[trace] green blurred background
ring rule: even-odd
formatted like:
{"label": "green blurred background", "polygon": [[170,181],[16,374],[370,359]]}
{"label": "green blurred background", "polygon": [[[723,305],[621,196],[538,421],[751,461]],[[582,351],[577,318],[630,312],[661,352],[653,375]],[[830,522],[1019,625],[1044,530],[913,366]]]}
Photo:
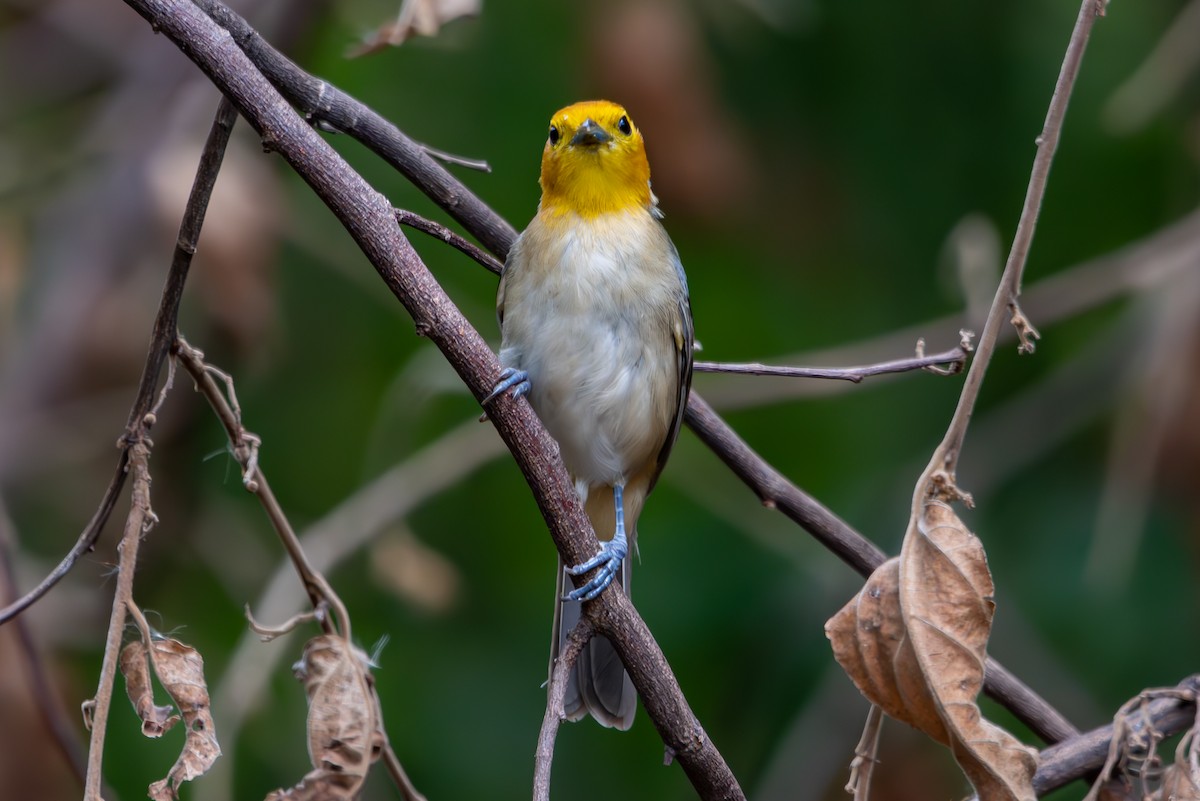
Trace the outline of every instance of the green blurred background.
{"label": "green blurred background", "polygon": [[[931,351],[954,346],[960,326],[979,330],[1019,214],[1039,133],[1078,5],[1073,2],[937,3],[630,0],[608,3],[486,3],[480,15],[360,59],[344,54],[396,7],[349,2],[239,5],[268,40],[430,145],[491,163],[491,174],[454,171],[519,229],[536,210],[538,161],[549,114],[571,101],[601,95],[625,104],[647,138],[656,191],[689,275],[698,337],[706,360],[841,365],[902,357],[924,336]],[[985,542],[996,581],[998,610],[991,652],[1085,729],[1100,725],[1144,687],[1174,684],[1199,667],[1200,225],[1161,232],[1195,212],[1200,131],[1193,33],[1179,0],[1114,3],[1095,28],[1068,116],[1026,275],[1026,309],[1044,336],[1034,357],[1018,357],[1010,337],[996,354],[966,445],[959,478],[978,503],[964,518]],[[261,463],[283,505],[348,605],[364,648],[386,637],[376,674],[392,744],[429,800],[528,797],[543,706],[555,554],[524,481],[468,395],[317,198],[240,124],[220,180],[183,306],[183,333],[235,379],[246,425],[264,439]],[[0,10],[0,499],[21,592],[61,557],[92,513],[112,469],[188,187],[218,96],[188,60],[121,3],[1,1]],[[866,706],[834,664],[821,627],[859,588],[862,579],[756,498],[686,429],[642,518],[635,598],[699,718],[751,797],[758,800],[839,798]],[[181,376],[159,416],[151,465],[159,526],[145,538],[134,593],[154,624],[203,652],[225,759],[184,798],[258,798],[306,773],[303,690],[289,673],[302,639],[261,644],[246,634],[242,606],[275,623],[300,608],[302,595],[201,398]],[[766,459],[890,553],[899,549],[913,484],[950,419],[962,379],[915,374],[853,386],[700,374],[694,385]],[[94,552],[26,617],[68,721],[95,691],[124,501]],[[661,741],[643,712],[627,735],[586,722],[561,730],[553,773],[557,799],[683,799],[695,796],[678,767],[664,768]],[[30,703],[26,664],[10,626],[0,631],[0,798],[57,800],[81,791]],[[183,736],[144,741],[119,684],[105,753],[109,798],[137,799],[173,763]],[[890,723],[877,799],[958,797],[966,788],[946,754]],[[494,278],[439,242],[412,235],[420,254],[467,316],[495,343]],[[397,206],[447,219],[405,180],[347,137],[331,143]],[[364,797],[395,797],[378,768]],[[1053,797],[1082,798],[1080,783]]]}

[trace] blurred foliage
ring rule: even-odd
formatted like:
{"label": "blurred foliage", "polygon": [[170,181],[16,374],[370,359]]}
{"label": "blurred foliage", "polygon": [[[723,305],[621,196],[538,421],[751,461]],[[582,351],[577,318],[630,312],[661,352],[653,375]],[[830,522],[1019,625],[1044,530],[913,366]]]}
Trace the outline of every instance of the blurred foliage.
{"label": "blurred foliage", "polygon": [[[647,137],[656,190],[689,275],[698,336],[707,360],[838,363],[903,357],[922,334],[933,351],[953,346],[965,297],[987,299],[1018,217],[1040,128],[1078,5],[1072,2],[958,3],[664,0],[576,3],[486,3],[481,16],[449,23],[439,35],[350,61],[344,53],[394,9],[347,4],[242,5],[270,42],[434,147],[490,162],[491,174],[455,171],[519,229],[536,210],[538,159],[550,112],[576,99],[603,95],[626,104]],[[529,793],[549,641],[554,553],[519,471],[497,449],[476,405],[387,292],[330,213],[241,125],[219,185],[185,300],[183,332],[235,378],[247,426],[263,438],[262,465],[298,530],[319,522],[369,482],[430,447],[429,468],[381,495],[425,494],[370,530],[332,532],[371,541],[345,550],[329,576],[348,604],[364,646],[388,636],[377,677],[391,739],[418,787],[431,799],[524,797]],[[102,493],[138,375],[181,208],[217,96],[192,65],[120,3],[0,3],[0,498],[18,535],[17,574],[26,589],[69,547]],[[1149,259],[1125,267],[1147,280],[1080,312],[1033,319],[1046,337],[1030,359],[1006,345],[996,354],[959,474],[979,505],[964,517],[988,547],[999,593],[992,653],[1084,728],[1099,725],[1142,687],[1174,683],[1199,668],[1197,578],[1200,573],[1200,307],[1195,264],[1162,278]],[[838,798],[865,706],[834,667],[821,625],[856,591],[861,579],[754,497],[686,430],[642,521],[635,598],[697,714],[750,795],[759,800]],[[135,593],[155,624],[200,649],[217,698],[272,659],[262,692],[227,698],[215,711],[226,758],[186,798],[257,798],[305,773],[303,689],[288,674],[300,640],[260,644],[246,636],[242,605],[254,608],[282,558],[207,409],[181,377],[161,413],[151,465],[159,526],[146,538]],[[1025,280],[1028,295],[1045,279],[1156,233],[1197,206],[1197,77],[1132,131],[1106,110],[1184,5],[1178,0],[1115,3],[1096,27],[1073,98]],[[961,380],[918,374],[846,388],[702,375],[695,384],[766,459],[887,550],[898,548],[914,481],[953,412]],[[585,722],[562,729],[554,771],[558,798],[693,798],[681,770],[662,767],[662,745],[644,712],[627,736]],[[94,692],[112,586],[116,519],[94,552],[28,618],[70,711]],[[78,795],[35,715],[0,704],[0,796],[51,800]],[[142,742],[131,710],[118,697],[110,725],[105,774],[117,798],[138,798],[174,761],[181,735]],[[882,758],[896,768],[875,799],[951,797],[964,790],[947,757],[901,731],[890,732]],[[438,242],[413,235],[418,251],[464,312],[495,342],[494,278]],[[403,179],[345,136],[330,142],[397,206],[447,219]],[[982,247],[983,274],[964,289],[955,272],[951,232],[972,214],[984,231],[960,247]],[[20,671],[4,670],[4,695],[20,690]],[[395,797],[379,774],[365,797]],[[246,715],[236,732],[221,717],[231,708]],[[472,453],[443,446],[451,430]],[[1081,278],[1068,298],[1097,289]],[[1078,784],[1053,797],[1081,798]]]}

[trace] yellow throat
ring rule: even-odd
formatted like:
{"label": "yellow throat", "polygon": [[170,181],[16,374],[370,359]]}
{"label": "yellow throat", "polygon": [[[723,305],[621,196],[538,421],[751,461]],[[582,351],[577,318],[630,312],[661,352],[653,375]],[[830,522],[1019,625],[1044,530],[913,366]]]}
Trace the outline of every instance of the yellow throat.
{"label": "yellow throat", "polygon": [[650,174],[643,138],[622,106],[606,101],[585,101],[563,108],[551,117],[549,135],[543,152],[540,180],[542,191],[540,212],[552,214],[574,213],[586,217],[643,208],[651,207]]}

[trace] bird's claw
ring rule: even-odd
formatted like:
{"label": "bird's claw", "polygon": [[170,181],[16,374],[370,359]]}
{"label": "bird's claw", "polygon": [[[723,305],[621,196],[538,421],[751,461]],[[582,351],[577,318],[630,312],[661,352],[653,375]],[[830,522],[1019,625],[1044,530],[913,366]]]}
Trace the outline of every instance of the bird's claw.
{"label": "bird's claw", "polygon": [[492,392],[481,401],[481,405],[485,405],[501,394],[511,389],[511,396],[514,400],[527,393],[531,387],[528,372],[509,367],[503,370],[499,376],[497,382],[494,386]]}
{"label": "bird's claw", "polygon": [[595,598],[611,584],[620,568],[627,551],[624,541],[615,540],[603,543],[601,550],[598,554],[580,565],[565,568],[566,572],[573,576],[581,575],[597,567],[601,568],[597,574],[585,584],[564,595],[564,600],[577,601],[589,601]]}

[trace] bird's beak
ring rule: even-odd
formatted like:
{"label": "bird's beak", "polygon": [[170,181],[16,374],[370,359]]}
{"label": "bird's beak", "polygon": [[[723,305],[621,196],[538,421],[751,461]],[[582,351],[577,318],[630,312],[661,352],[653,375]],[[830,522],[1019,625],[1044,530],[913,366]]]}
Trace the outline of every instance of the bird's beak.
{"label": "bird's beak", "polygon": [[611,141],[612,137],[604,128],[589,118],[577,129],[571,140],[571,146],[577,146],[594,147]]}

